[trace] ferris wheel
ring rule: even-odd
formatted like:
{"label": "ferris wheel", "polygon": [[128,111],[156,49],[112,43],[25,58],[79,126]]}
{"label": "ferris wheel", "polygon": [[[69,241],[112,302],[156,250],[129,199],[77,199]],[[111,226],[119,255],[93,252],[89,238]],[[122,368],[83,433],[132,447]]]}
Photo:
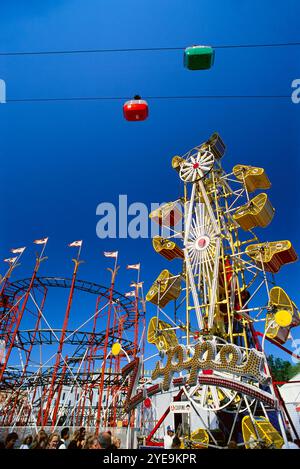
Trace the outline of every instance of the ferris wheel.
{"label": "ferris wheel", "polygon": [[[168,219],[164,218],[164,206],[160,210],[161,217],[155,217],[161,226],[171,229],[169,239],[156,237],[153,241],[154,250],[168,260],[179,259],[182,263],[182,268],[178,274],[168,273],[164,280],[159,276],[150,288],[146,299],[156,305],[157,313],[148,330],[148,341],[157,346],[161,357],[168,356],[180,346],[191,361],[197,344],[213,343],[216,350],[212,369],[199,369],[198,381],[191,386],[183,380],[181,389],[194,408],[206,411],[235,413],[250,417],[254,426],[260,411],[268,421],[268,411],[278,406],[264,351],[265,339],[270,340],[273,344],[282,346],[290,335],[292,328],[300,324],[300,315],[296,306],[283,289],[275,285],[272,276],[284,265],[297,260],[297,255],[290,240],[261,243],[253,230],[257,227],[266,227],[271,223],[275,211],[266,193],[261,192],[251,198],[252,192],[268,189],[271,184],[263,168],[241,165],[237,165],[227,174],[220,163],[225,151],[225,144],[216,132],[210,139],[182,156],[173,157],[172,164],[184,186],[184,197],[178,199],[182,210],[183,228],[168,224]],[[264,387],[256,376],[238,372],[254,350],[267,373],[269,382]],[[229,357],[238,353],[238,367],[219,367],[225,355],[224,349],[233,346],[228,353]],[[256,304],[257,292],[265,296],[265,304]],[[173,315],[165,311],[172,299],[175,303]],[[179,376],[190,376],[190,363]],[[264,333],[255,331],[256,326],[264,325]],[[282,417],[278,414],[280,429],[284,433]],[[257,340],[258,333],[264,336],[261,346]],[[209,355],[205,351],[204,358]]]}

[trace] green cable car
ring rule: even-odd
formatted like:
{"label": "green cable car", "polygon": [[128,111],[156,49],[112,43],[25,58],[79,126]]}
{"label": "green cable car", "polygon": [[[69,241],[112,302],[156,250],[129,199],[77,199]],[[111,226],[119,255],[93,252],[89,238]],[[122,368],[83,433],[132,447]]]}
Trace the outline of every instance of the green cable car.
{"label": "green cable car", "polygon": [[190,70],[202,70],[211,68],[214,62],[214,56],[215,54],[213,48],[209,46],[196,45],[196,46],[187,47],[185,50],[184,59],[184,66]]}

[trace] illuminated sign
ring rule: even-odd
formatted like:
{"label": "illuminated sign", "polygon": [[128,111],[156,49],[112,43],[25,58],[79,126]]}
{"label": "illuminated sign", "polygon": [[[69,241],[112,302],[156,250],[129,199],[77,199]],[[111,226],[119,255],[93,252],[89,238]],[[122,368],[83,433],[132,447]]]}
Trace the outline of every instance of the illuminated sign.
{"label": "illuminated sign", "polygon": [[186,383],[191,386],[196,385],[200,370],[211,370],[229,373],[241,376],[252,378],[262,384],[266,384],[270,381],[270,377],[265,374],[265,358],[263,354],[255,349],[250,349],[249,354],[244,354],[242,349],[236,345],[230,344],[222,345],[218,353],[215,342],[209,340],[194,345],[194,354],[191,358],[187,358],[186,348],[182,345],[171,348],[166,352],[167,358],[167,364],[163,365],[160,360],[156,365],[151,377],[154,380],[161,376],[163,377],[162,388],[165,392],[169,389],[174,373],[179,373],[183,371],[189,371],[189,376]]}
{"label": "illuminated sign", "polygon": [[[162,376],[163,381],[141,390],[135,394],[139,380],[139,373],[141,366],[140,358],[137,357],[122,369],[122,380],[128,379],[127,395],[124,404],[124,411],[129,412],[148,398],[160,392],[169,390],[171,385],[180,387],[188,385],[193,386],[198,383],[224,387],[243,393],[264,402],[272,407],[276,407],[276,401],[269,392],[264,391],[249,383],[237,381],[212,375],[202,374],[198,376],[201,370],[212,370],[224,372],[234,375],[246,377],[261,384],[268,384],[271,379],[265,372],[266,363],[264,354],[254,349],[246,350],[233,344],[218,345],[218,351],[214,341],[208,340],[193,346],[194,353],[191,358],[187,358],[187,350],[183,344],[169,349],[166,353],[167,359],[165,366],[159,360],[150,378],[154,380]],[[173,378],[174,373],[179,373],[183,371],[189,372],[185,376]]]}

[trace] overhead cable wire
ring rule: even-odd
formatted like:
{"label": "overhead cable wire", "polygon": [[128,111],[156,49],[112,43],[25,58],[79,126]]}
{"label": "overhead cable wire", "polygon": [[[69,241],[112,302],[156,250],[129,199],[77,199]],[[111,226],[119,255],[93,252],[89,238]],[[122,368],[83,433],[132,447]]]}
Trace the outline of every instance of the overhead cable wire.
{"label": "overhead cable wire", "polygon": [[[291,98],[291,95],[194,95],[188,96],[143,96],[143,99],[154,100],[173,100],[180,99],[178,100],[191,99],[282,99]],[[73,97],[33,98],[13,98],[5,100],[7,103],[30,102],[46,102],[69,101],[99,101],[104,100],[108,101],[113,100],[118,101],[124,101],[132,98],[128,96],[120,97],[115,97],[95,96],[87,97],[79,96],[77,97]]]}
{"label": "overhead cable wire", "polygon": [[[184,47],[160,47],[138,48],[127,48],[95,49],[54,50],[42,51],[16,51],[0,52],[0,56],[17,56],[40,55],[48,55],[71,54],[79,54],[102,53],[131,52],[165,51],[180,50],[185,50],[186,46]],[[221,45],[211,46],[215,49],[246,48],[257,48],[280,47],[299,46],[300,42],[287,42],[285,43],[254,44],[235,44]]]}

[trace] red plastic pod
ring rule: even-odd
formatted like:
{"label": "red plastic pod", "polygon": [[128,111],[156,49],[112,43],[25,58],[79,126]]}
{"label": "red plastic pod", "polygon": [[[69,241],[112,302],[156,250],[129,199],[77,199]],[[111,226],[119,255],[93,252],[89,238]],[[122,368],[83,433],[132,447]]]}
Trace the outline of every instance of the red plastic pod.
{"label": "red plastic pod", "polygon": [[145,408],[149,409],[151,406],[151,400],[150,398],[146,398],[144,401],[144,404]]}
{"label": "red plastic pod", "polygon": [[130,100],[126,102],[123,106],[123,113],[126,120],[131,121],[141,121],[147,119],[148,115],[148,103],[144,100],[142,100],[140,96],[135,96],[133,100]]}

